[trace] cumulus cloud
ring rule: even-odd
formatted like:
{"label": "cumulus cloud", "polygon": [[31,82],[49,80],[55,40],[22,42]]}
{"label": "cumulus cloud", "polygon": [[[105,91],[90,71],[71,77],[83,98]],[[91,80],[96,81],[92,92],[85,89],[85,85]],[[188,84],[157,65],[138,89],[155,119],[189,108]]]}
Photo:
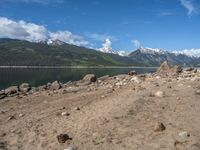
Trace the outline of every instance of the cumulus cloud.
{"label": "cumulus cloud", "polygon": [[42,25],[38,25],[33,23],[28,23],[24,21],[15,21],[4,17],[0,17],[0,38],[7,38],[18,39],[27,40],[33,42],[43,41],[52,40],[58,40],[71,44],[77,45],[79,46],[88,44],[88,42],[84,40],[81,36],[75,35],[69,31],[61,31],[53,32],[49,31],[46,27]]}
{"label": "cumulus cloud", "polygon": [[90,44],[88,42],[84,40],[81,36],[75,35],[68,31],[60,31],[56,32],[50,32],[50,39],[54,40],[58,40],[59,39],[60,41],[64,41],[64,42],[80,46],[83,45],[85,45]]}
{"label": "cumulus cloud", "polygon": [[112,41],[108,38],[107,37],[104,41],[103,45],[102,43],[102,48],[98,49],[101,51],[107,53],[114,53],[112,46]]}
{"label": "cumulus cloud", "polygon": [[132,42],[136,48],[140,48],[142,46],[140,42],[141,41],[136,40],[132,40]]}
{"label": "cumulus cloud", "polygon": [[196,9],[194,5],[192,0],[180,0],[182,6],[186,8],[188,12],[187,11],[188,16],[190,16],[195,13],[196,13],[197,10]]}

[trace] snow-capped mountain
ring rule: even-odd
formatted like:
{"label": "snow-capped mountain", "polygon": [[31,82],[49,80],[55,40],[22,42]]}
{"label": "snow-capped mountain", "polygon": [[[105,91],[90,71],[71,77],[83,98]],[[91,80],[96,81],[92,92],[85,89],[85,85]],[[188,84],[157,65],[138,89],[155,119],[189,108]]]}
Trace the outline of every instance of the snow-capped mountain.
{"label": "snow-capped mountain", "polygon": [[148,54],[166,54],[167,52],[161,49],[155,48],[150,48],[146,47],[148,48],[141,47],[139,48],[140,52]]}
{"label": "snow-capped mountain", "polygon": [[128,57],[132,58],[135,61],[142,62],[145,64],[150,65],[148,66],[153,66],[157,65],[158,66],[163,62],[167,60],[173,64],[190,65],[198,65],[200,62],[200,58],[198,54],[199,50],[185,51],[178,51],[180,52],[174,51],[170,52],[160,49],[146,48],[142,47],[129,54]]}
{"label": "snow-capped mountain", "polygon": [[177,55],[181,55],[179,54],[185,55],[191,57],[193,57],[200,58],[200,49],[186,49],[184,50],[179,51],[175,50],[177,51],[173,51],[171,52]]}

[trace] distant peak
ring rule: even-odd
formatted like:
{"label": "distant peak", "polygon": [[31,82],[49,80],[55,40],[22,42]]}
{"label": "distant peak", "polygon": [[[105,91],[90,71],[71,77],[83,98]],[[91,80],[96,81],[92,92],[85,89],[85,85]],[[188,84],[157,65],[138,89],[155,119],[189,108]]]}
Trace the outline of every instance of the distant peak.
{"label": "distant peak", "polygon": [[167,52],[161,49],[156,48],[152,48],[146,47],[147,48],[143,47],[141,47],[138,49],[141,53],[154,54],[164,54]]}

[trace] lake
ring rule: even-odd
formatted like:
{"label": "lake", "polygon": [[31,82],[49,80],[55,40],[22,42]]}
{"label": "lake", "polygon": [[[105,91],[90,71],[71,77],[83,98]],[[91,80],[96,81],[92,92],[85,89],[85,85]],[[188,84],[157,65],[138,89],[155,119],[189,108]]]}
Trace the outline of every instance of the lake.
{"label": "lake", "polygon": [[87,74],[94,74],[98,77],[105,76],[103,75],[108,75],[113,76],[119,74],[127,74],[129,71],[134,70],[138,72],[139,73],[151,73],[156,71],[156,68],[56,68],[58,69],[52,68],[51,69],[45,68],[36,68],[32,69],[28,68],[0,68],[0,89],[3,89],[13,85],[20,85],[20,84],[25,82],[30,84],[33,86],[38,86],[46,84],[49,82],[53,82],[53,81],[57,80],[63,83],[65,83],[69,81],[76,81],[81,79]]}

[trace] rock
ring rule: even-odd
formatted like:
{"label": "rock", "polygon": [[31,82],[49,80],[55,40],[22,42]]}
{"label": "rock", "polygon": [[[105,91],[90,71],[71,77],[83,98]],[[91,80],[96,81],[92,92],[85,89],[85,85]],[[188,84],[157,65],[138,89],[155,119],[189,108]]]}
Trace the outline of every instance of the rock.
{"label": "rock", "polygon": [[200,95],[200,90],[196,90],[195,93],[196,95]]}
{"label": "rock", "polygon": [[182,73],[183,69],[182,66],[178,65],[177,65],[173,67],[172,72],[175,73]]}
{"label": "rock", "polygon": [[45,91],[47,88],[47,86],[45,85],[41,86],[40,86],[36,89],[39,91]]}
{"label": "rock", "polygon": [[135,76],[131,78],[131,81],[136,82],[134,83],[140,84],[141,82],[141,80],[136,76]]}
{"label": "rock", "polygon": [[57,136],[57,139],[59,143],[64,143],[69,140],[70,140],[72,139],[68,136],[70,135],[65,134],[61,134]]}
{"label": "rock", "polygon": [[62,112],[61,115],[64,116],[69,116],[70,114],[66,112]]}
{"label": "rock", "polygon": [[8,144],[8,143],[4,141],[0,141],[0,150],[8,150],[7,146]]}
{"label": "rock", "polygon": [[23,114],[19,114],[19,117],[23,117],[25,115]]}
{"label": "rock", "polygon": [[6,120],[9,121],[15,119],[15,116],[11,116]]}
{"label": "rock", "polygon": [[17,94],[19,90],[18,86],[12,86],[10,87],[6,89],[5,88],[5,93],[7,96],[11,96],[16,94],[16,92]]}
{"label": "rock", "polygon": [[23,93],[26,93],[31,90],[31,86],[27,83],[23,83],[19,86],[19,90]]}
{"label": "rock", "polygon": [[158,91],[154,94],[156,97],[160,97],[161,98],[165,96],[165,92],[161,91]]}
{"label": "rock", "polygon": [[155,133],[156,132],[160,132],[165,130],[166,128],[163,123],[157,122],[154,128]]}
{"label": "rock", "polygon": [[174,75],[182,72],[182,70],[183,70],[181,66],[179,65],[173,67],[168,61],[165,61],[165,62],[161,64],[161,65],[157,71],[157,74],[164,75]]}
{"label": "rock", "polygon": [[109,77],[109,75],[104,75],[106,76],[103,76],[99,78],[98,79],[98,80],[103,81],[107,80]]}
{"label": "rock", "polygon": [[195,69],[193,67],[189,67],[189,68],[184,69],[184,71],[189,72],[193,71]]}
{"label": "rock", "polygon": [[4,91],[0,91],[0,99],[2,99],[6,97],[6,95]]}
{"label": "rock", "polygon": [[59,90],[61,88],[61,84],[57,81],[55,81],[51,84],[50,89],[51,90]]}
{"label": "rock", "polygon": [[81,109],[78,107],[73,108],[78,111]]}
{"label": "rock", "polygon": [[87,75],[82,79],[86,82],[90,82],[88,83],[95,82],[97,81],[97,77],[93,74],[89,74]]}
{"label": "rock", "polygon": [[183,139],[185,139],[191,136],[190,135],[187,131],[182,131],[184,132],[181,132],[178,134],[180,138],[181,137]]}
{"label": "rock", "polygon": [[133,70],[134,71],[131,71],[127,74],[131,76],[137,75],[137,72]]}
{"label": "rock", "polygon": [[68,147],[63,150],[77,150],[77,148],[73,147]]}

